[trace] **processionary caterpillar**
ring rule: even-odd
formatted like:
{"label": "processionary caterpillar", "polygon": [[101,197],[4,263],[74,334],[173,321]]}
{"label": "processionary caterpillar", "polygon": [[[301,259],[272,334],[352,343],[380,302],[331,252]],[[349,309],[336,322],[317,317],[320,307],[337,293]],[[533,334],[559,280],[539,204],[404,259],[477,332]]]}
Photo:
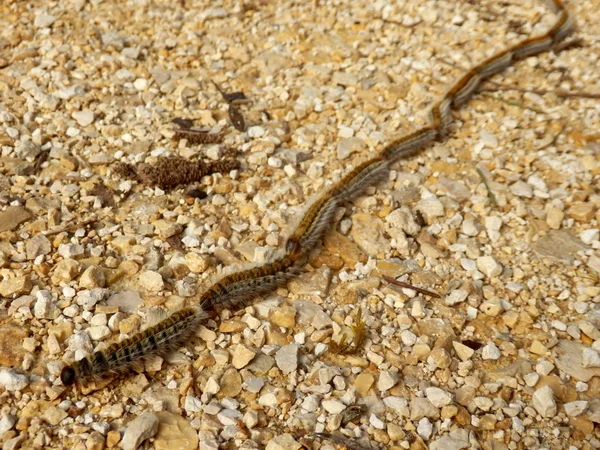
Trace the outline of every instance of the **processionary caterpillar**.
{"label": "processionary caterpillar", "polygon": [[376,156],[360,165],[332,187],[309,208],[285,245],[286,255],[263,266],[227,276],[207,290],[200,298],[200,307],[196,310],[184,310],[174,314],[162,322],[121,342],[65,367],[60,375],[64,385],[100,377],[107,373],[119,372],[130,366],[137,360],[151,354],[162,354],[180,345],[205,316],[204,310],[225,307],[236,307],[259,295],[263,295],[283,284],[300,271],[298,266],[303,259],[320,241],[335,217],[335,211],[340,204],[357,196],[366,186],[374,184],[381,180],[392,162],[416,153],[434,141],[445,138],[452,119],[451,109],[464,104],[485,79],[502,71],[515,62],[550,49],[573,30],[573,19],[560,0],[550,0],[559,18],[546,34],[526,39],[480,63],[463,75],[431,109],[430,124],[391,142]]}

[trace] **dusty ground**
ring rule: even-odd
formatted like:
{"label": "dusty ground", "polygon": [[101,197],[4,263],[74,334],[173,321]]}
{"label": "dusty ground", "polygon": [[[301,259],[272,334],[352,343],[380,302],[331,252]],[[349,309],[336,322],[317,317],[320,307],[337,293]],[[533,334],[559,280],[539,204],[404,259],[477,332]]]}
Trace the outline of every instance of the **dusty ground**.
{"label": "dusty ground", "polygon": [[[599,448],[595,424],[600,422],[600,284],[600,100],[581,93],[600,94],[598,0],[569,2],[578,24],[581,46],[530,58],[493,78],[491,83],[456,114],[451,138],[398,165],[387,181],[339,212],[341,220],[307,267],[308,273],[258,304],[205,323],[196,339],[169,361],[149,360],[144,373],[74,390],[64,388],[57,376],[64,364],[138,331],[162,310],[175,311],[188,304],[227,269],[266,262],[283,243],[312,197],[390,140],[425,123],[428,106],[465,68],[514,42],[547,29],[554,19],[542,2],[442,1],[311,2],[89,1],[3,2],[0,8],[0,367],[0,439],[4,449],[136,447],[174,450],[200,448],[332,449],[349,438],[357,448],[454,449]],[[121,177],[114,163],[152,163],[167,154],[216,161],[235,157],[241,169],[203,177],[194,194],[186,187],[165,191]],[[221,144],[195,145],[172,139],[175,117],[194,119],[194,125],[226,134]],[[211,80],[228,92],[243,91],[252,103],[240,107],[248,129],[243,133],[230,126],[226,103]],[[353,336],[362,315],[368,335],[354,354],[339,354],[341,335]],[[444,295],[439,299],[389,286],[382,273]]]}

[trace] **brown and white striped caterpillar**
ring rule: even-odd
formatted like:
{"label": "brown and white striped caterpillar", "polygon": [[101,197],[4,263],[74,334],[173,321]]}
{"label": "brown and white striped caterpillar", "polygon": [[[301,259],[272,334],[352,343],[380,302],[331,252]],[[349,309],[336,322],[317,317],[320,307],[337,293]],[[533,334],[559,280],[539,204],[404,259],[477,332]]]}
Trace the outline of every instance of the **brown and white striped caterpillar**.
{"label": "brown and white striped caterpillar", "polygon": [[120,342],[112,345],[107,349],[95,352],[91,355],[71,364],[62,370],[60,376],[63,385],[71,385],[76,381],[82,383],[87,381],[101,378],[106,375],[122,373],[145,357],[153,355],[163,355],[179,347],[185,340],[189,338],[199,322],[206,317],[202,310],[186,309],[175,313],[159,323]]}
{"label": "brown and white striped caterpillar", "polygon": [[331,188],[309,208],[299,225],[286,243],[286,251],[298,254],[310,251],[322,238],[334,217],[335,210],[340,204],[357,196],[365,187],[376,183],[384,177],[390,164],[399,159],[408,157],[418,152],[431,143],[445,138],[452,120],[452,107],[457,108],[466,102],[480,86],[481,82],[507,68],[512,63],[533,55],[549,50],[557,43],[566,37],[573,30],[573,19],[561,0],[549,0],[559,18],[549,31],[542,35],[529,38],[495,55],[480,63],[463,75],[451,86],[443,97],[430,110],[430,124],[389,143],[377,156],[363,163]]}
{"label": "brown and white striped caterpillar", "polygon": [[559,18],[547,33],[529,38],[500,52],[477,65],[463,75],[431,109],[430,124],[391,142],[375,157],[363,163],[343,178],[312,204],[285,245],[286,255],[263,266],[227,276],[208,289],[201,297],[199,310],[184,310],[174,314],[162,322],[121,342],[62,369],[61,380],[66,385],[99,377],[110,372],[120,372],[145,356],[165,353],[181,344],[192,332],[205,315],[205,310],[214,310],[222,307],[235,308],[280,286],[299,272],[298,266],[304,256],[318,244],[333,221],[337,207],[344,202],[353,199],[367,187],[382,180],[392,162],[415,154],[434,141],[445,138],[452,120],[452,109],[463,105],[479,87],[482,81],[502,71],[515,62],[550,49],[573,30],[573,19],[560,0],[549,0]]}

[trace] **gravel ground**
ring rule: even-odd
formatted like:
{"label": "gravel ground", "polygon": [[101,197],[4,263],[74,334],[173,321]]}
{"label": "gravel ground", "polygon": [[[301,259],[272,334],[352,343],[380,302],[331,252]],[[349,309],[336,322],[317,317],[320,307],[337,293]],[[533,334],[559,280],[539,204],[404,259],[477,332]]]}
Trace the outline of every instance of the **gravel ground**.
{"label": "gravel ground", "polygon": [[[527,59],[494,78],[456,114],[450,138],[395,166],[388,180],[339,212],[340,221],[307,266],[307,273],[258,303],[208,321],[194,341],[168,358],[150,358],[141,373],[74,389],[63,387],[58,376],[63,365],[135,332],[167,312],[194,305],[196,295],[227,271],[269,260],[276,253],[312,198],[394,137],[425,124],[428,107],[464,69],[512,43],[547,29],[554,19],[542,2],[449,0],[268,2],[132,1],[75,0],[60,2],[2,2],[0,9],[0,427],[1,449],[42,448],[270,449],[332,448],[453,449],[588,449],[600,447],[600,353],[600,100],[584,93],[600,95],[598,0],[569,1],[577,21],[580,46]],[[127,177],[123,167],[135,170],[174,155],[204,162],[239,161],[240,168],[207,174],[196,184],[165,190]],[[199,129],[224,135],[221,143],[203,145],[173,138],[175,117],[191,118]],[[245,132],[231,126],[226,102],[214,83],[228,93],[243,92],[251,102],[234,107],[245,120]],[[442,294],[440,299],[388,284],[384,275]]]}

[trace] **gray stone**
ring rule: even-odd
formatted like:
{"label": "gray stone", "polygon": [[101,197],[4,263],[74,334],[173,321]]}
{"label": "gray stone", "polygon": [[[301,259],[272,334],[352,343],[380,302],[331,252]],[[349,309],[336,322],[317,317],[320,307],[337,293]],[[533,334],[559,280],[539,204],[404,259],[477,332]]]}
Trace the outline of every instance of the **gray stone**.
{"label": "gray stone", "polygon": [[295,371],[298,365],[298,345],[294,343],[286,345],[280,348],[275,355],[275,360],[277,365],[284,374],[288,374]]}
{"label": "gray stone", "polygon": [[124,450],[135,450],[144,441],[154,436],[158,432],[159,421],[155,414],[149,413],[144,413],[129,423],[125,431],[121,445]]}

